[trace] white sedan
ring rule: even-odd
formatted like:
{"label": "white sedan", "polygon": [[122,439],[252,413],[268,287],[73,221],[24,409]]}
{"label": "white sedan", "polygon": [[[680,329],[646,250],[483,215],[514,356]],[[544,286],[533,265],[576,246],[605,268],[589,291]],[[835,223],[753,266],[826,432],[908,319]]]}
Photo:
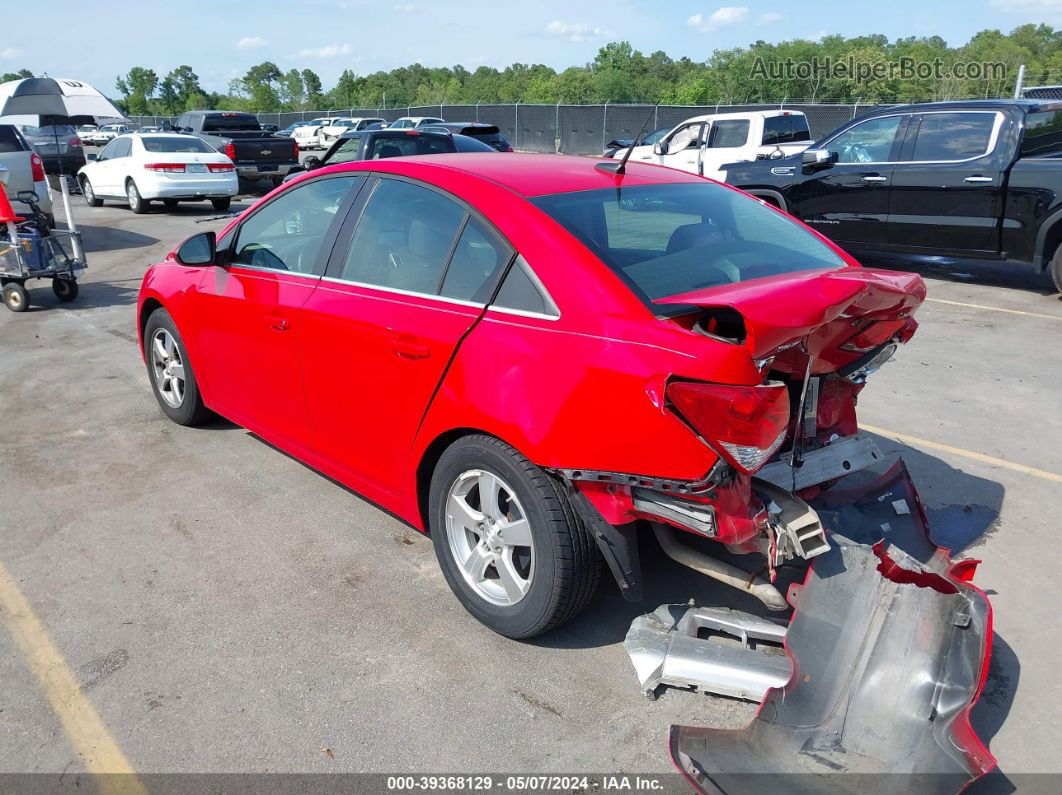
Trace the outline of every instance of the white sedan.
{"label": "white sedan", "polygon": [[344,117],[323,117],[306,122],[293,130],[292,136],[298,144],[301,150],[318,148],[322,148],[322,144],[319,137],[319,132],[323,127],[327,127]]}
{"label": "white sedan", "polygon": [[215,210],[224,211],[229,208],[232,197],[238,193],[238,177],[233,162],[198,138],[179,134],[129,134],[117,137],[97,156],[89,155],[89,161],[78,173],[78,179],[86,204],[95,207],[102,205],[104,199],[115,199],[127,203],[134,213],[145,213],[152,200],[161,200],[167,209],[173,209],[179,202],[210,200]]}

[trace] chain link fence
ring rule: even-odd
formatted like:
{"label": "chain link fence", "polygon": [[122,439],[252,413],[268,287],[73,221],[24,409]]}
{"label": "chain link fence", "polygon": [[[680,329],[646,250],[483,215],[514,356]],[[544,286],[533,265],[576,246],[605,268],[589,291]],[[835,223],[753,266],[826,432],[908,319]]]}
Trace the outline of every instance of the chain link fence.
{"label": "chain link fence", "polygon": [[[276,124],[281,130],[294,123],[327,116],[372,117],[391,122],[403,116],[427,116],[443,118],[449,121],[479,121],[496,125],[507,136],[514,148],[521,151],[575,154],[600,154],[613,139],[633,139],[644,126],[647,132],[664,127],[670,128],[691,117],[709,114],[781,109],[802,112],[807,116],[812,138],[819,138],[842,124],[881,106],[870,104],[767,104],[691,106],[610,104],[598,105],[481,104],[470,105],[438,105],[391,108],[347,108],[291,112],[263,112],[255,114],[261,124]],[[132,116],[129,120],[140,126],[161,124],[172,119],[160,116]]]}
{"label": "chain link fence", "polygon": [[1022,89],[1022,98],[1027,99],[1053,99],[1055,100],[1062,99],[1062,85],[1052,85],[1048,86],[1044,86],[1026,87]]}

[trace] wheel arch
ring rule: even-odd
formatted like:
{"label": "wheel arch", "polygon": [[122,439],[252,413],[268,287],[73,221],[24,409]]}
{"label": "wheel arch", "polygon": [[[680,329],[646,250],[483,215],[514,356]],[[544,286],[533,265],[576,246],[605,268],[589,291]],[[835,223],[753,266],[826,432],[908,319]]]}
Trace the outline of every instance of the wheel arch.
{"label": "wheel arch", "polygon": [[1054,255],[1062,241],[1062,207],[1047,216],[1041,224],[1037,234],[1034,252],[1034,264],[1040,272],[1047,269],[1050,265]]}
{"label": "wheel arch", "polygon": [[138,338],[142,355],[144,355],[145,349],[144,334],[147,322],[152,313],[158,309],[165,308],[163,303],[159,299],[149,296],[142,302],[139,310],[138,323]]}
{"label": "wheel arch", "polygon": [[783,195],[777,190],[762,188],[751,188],[749,189],[744,189],[746,193],[763,200],[771,204],[784,212],[789,212],[787,203]]}

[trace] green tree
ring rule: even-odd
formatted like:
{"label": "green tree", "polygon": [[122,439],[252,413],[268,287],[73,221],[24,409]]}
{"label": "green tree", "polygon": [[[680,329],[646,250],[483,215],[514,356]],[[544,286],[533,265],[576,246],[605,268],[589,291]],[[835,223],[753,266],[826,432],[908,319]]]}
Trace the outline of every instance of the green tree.
{"label": "green tree", "polygon": [[145,115],[151,112],[150,101],[159,83],[159,78],[154,70],[138,66],[132,68],[125,76],[116,78],[116,88],[124,95],[127,112],[132,115]]}
{"label": "green tree", "polygon": [[320,105],[323,99],[322,94],[322,83],[320,78],[312,69],[306,68],[301,71],[301,76],[305,94],[305,100],[310,109],[315,109]]}
{"label": "green tree", "polygon": [[30,70],[24,68],[14,72],[7,72],[0,75],[0,83],[29,78],[34,76]]}

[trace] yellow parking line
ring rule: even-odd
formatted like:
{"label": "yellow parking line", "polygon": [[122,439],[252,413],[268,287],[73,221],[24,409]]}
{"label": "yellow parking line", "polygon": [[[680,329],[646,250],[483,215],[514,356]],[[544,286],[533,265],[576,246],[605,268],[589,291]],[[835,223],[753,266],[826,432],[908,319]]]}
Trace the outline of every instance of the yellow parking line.
{"label": "yellow parking line", "polygon": [[974,460],[1062,484],[1062,475],[968,450],[873,426],[860,423],[860,428],[876,434],[893,438],[899,441],[913,446],[927,448]]}
{"label": "yellow parking line", "polygon": [[932,302],[955,306],[1008,313],[1013,314],[1055,320],[1062,320],[1062,315],[1054,315],[1003,308],[977,304],[960,302],[928,297],[924,300]]}
{"label": "yellow parking line", "polygon": [[46,630],[4,566],[0,562],[0,611],[9,631],[33,673],[37,678],[75,751],[79,754],[88,772],[96,777],[101,792],[117,795],[146,795],[146,790],[89,699],[83,693],[79,681],[49,637]]}

